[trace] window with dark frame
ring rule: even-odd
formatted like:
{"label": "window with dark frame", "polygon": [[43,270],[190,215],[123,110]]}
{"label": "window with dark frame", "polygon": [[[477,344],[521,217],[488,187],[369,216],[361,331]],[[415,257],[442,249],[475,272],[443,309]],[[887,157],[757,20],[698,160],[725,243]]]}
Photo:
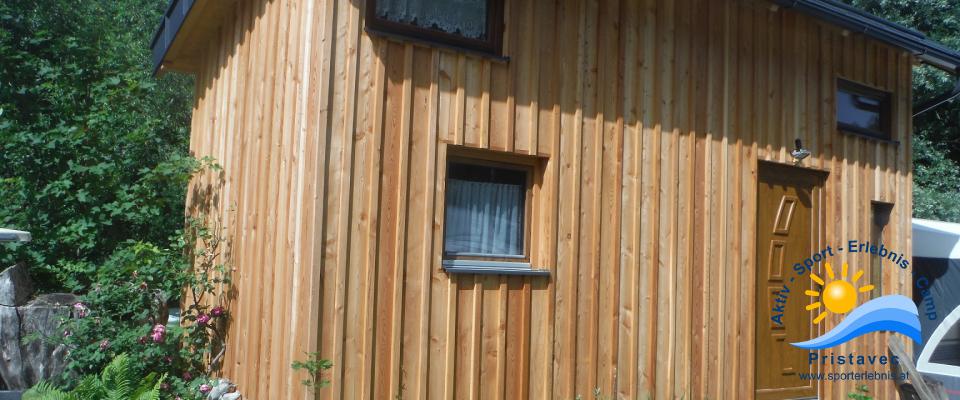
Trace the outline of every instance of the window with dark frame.
{"label": "window with dark frame", "polygon": [[385,33],[403,36],[425,41],[472,50],[499,56],[502,48],[503,14],[503,0],[367,0],[366,24],[369,29]]}
{"label": "window with dark frame", "polygon": [[[893,204],[889,203],[874,201],[871,205],[872,220],[870,234],[871,245],[880,246],[883,242],[885,234],[886,228],[889,222],[893,208]],[[876,298],[882,296],[883,289],[882,274],[884,257],[879,256],[879,254],[870,254],[870,282],[874,287],[870,298]]]}
{"label": "window with dark frame", "polygon": [[532,174],[532,167],[490,161],[479,159],[453,158],[448,163],[445,195],[444,260],[478,260],[523,263],[529,263],[528,243],[529,200]]}
{"label": "window with dark frame", "polygon": [[877,139],[892,140],[891,127],[891,117],[892,113],[891,104],[892,93],[887,92],[844,79],[838,79],[837,83],[836,104],[837,126],[840,131],[866,136]]}

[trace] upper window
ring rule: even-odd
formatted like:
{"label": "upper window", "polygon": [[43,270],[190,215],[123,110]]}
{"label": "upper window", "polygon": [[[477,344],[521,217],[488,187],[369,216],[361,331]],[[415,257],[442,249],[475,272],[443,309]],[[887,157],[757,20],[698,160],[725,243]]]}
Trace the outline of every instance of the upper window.
{"label": "upper window", "polygon": [[514,261],[528,261],[526,239],[528,192],[531,170],[523,166],[464,159],[450,161],[447,173],[445,206],[444,256],[449,259],[476,259]]}
{"label": "upper window", "polygon": [[503,0],[368,0],[367,9],[367,25],[375,30],[466,48],[499,55],[501,48]]}
{"label": "upper window", "polygon": [[887,140],[891,139],[891,94],[886,92],[846,80],[840,79],[837,85],[837,122],[839,130]]}

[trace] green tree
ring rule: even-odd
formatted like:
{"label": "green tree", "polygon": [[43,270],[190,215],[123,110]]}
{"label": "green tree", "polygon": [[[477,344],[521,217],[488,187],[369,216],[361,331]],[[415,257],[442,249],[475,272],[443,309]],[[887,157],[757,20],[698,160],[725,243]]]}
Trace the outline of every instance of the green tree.
{"label": "green tree", "polygon": [[200,164],[188,155],[188,130],[191,107],[191,77],[167,75],[158,81],[151,74],[149,44],[167,0],[87,1],[75,0],[0,1],[0,226],[32,231],[34,243],[0,247],[0,265],[26,260],[43,290],[83,290],[97,267],[128,239],[168,246],[169,240],[183,225],[185,183]]}
{"label": "green tree", "polygon": [[[954,101],[914,118],[914,208],[913,213],[914,217],[960,222],[960,148],[960,101]],[[954,0],[845,0],[846,2],[871,13],[919,31],[953,49],[960,49],[960,1]],[[952,88],[955,77],[929,66],[914,67],[913,87],[914,91],[914,104],[923,103]]]}

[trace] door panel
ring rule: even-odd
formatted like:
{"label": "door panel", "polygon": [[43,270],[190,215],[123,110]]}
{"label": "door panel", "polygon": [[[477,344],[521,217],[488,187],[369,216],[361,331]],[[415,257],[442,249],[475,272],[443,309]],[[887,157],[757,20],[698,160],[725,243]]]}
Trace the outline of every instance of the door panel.
{"label": "door panel", "polygon": [[[757,200],[757,246],[756,301],[755,386],[757,399],[790,399],[816,396],[816,382],[801,380],[799,374],[811,371],[805,350],[794,347],[789,343],[809,340],[812,332],[810,316],[805,307],[811,300],[802,292],[810,287],[810,280],[798,278],[791,266],[798,261],[810,256],[817,248],[820,229],[820,196],[823,179],[822,172],[801,168],[763,162],[760,166]],[[785,285],[789,290],[781,325],[772,321],[773,308]]]}

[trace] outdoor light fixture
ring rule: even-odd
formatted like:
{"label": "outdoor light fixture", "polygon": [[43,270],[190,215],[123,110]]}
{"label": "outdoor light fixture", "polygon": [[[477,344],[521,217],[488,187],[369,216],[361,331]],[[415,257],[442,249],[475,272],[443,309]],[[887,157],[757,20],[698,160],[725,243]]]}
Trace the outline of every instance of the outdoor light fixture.
{"label": "outdoor light fixture", "polygon": [[7,229],[0,228],[0,242],[19,242],[23,243],[30,242],[32,239],[31,235],[29,232]]}
{"label": "outdoor light fixture", "polygon": [[797,138],[795,141],[795,150],[791,151],[791,155],[794,159],[794,164],[799,165],[803,159],[807,158],[811,153],[810,151],[802,148],[802,144],[801,139]]}

